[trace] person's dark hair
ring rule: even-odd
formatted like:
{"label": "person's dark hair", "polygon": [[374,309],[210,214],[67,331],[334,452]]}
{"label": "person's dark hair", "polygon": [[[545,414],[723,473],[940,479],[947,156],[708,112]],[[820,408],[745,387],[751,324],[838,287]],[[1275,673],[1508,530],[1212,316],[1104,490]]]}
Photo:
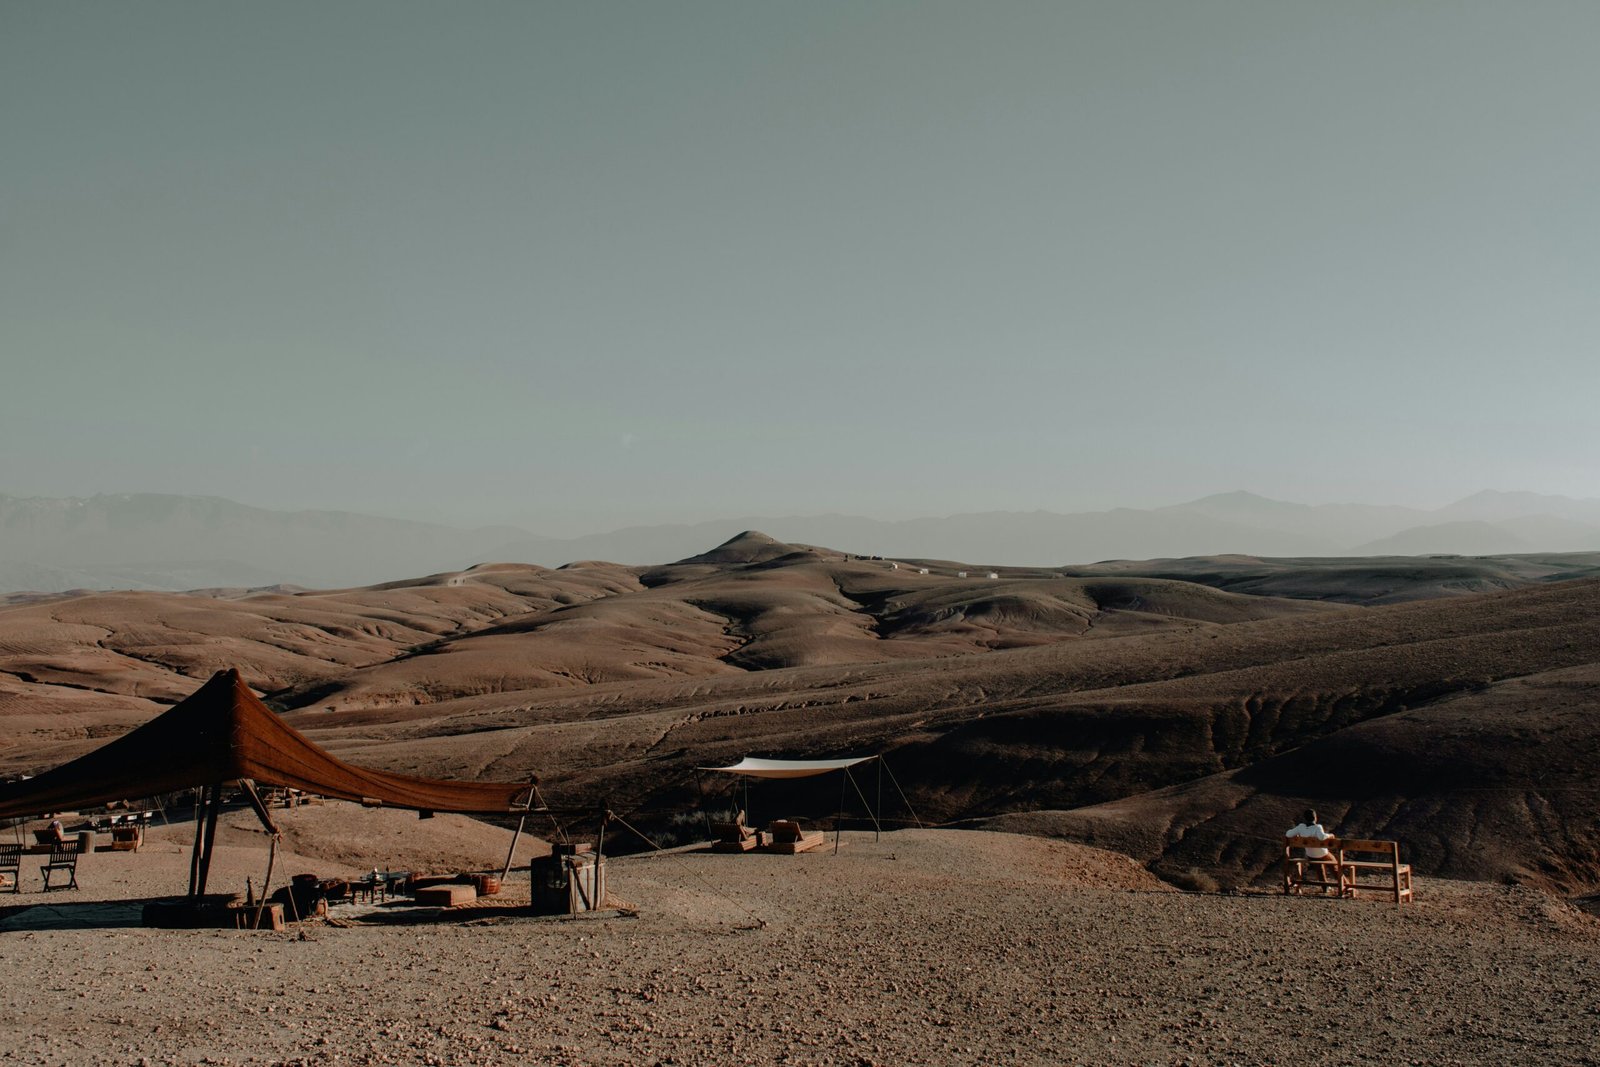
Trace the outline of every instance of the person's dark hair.
{"label": "person's dark hair", "polygon": [[1320,822],[1317,812],[1313,809],[1308,809],[1303,813],[1302,822],[1307,825],[1314,825]]}

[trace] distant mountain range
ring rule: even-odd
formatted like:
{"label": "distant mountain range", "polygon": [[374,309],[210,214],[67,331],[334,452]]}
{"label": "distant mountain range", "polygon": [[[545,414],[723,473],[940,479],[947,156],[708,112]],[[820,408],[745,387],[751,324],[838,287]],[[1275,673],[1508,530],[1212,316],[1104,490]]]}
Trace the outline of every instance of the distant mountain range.
{"label": "distant mountain range", "polygon": [[761,529],[787,542],[819,545],[853,553],[1006,565],[1070,565],[1113,559],[1153,559],[1230,553],[1261,556],[1485,555],[1600,550],[1600,500],[1487,490],[1437,510],[1353,504],[1307,506],[1236,491],[1167,507],[1078,513],[994,512],[894,521],[839,515],[792,517],[750,516],[692,524],[645,526],[568,539],[547,538],[515,527],[461,528],[336,511],[274,511],[213,497],[131,494],[59,499],[0,496],[0,591],[54,592],[77,588],[181,589],[288,585],[344,587],[495,561],[558,565],[587,558],[642,565],[679,560],[749,529]]}

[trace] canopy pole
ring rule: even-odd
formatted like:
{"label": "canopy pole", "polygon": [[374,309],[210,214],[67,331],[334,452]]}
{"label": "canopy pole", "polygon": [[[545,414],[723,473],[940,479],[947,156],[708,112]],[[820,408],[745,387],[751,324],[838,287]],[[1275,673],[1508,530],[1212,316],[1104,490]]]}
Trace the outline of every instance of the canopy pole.
{"label": "canopy pole", "polygon": [[837,855],[842,835],[842,827],[845,799],[845,787],[850,777],[848,768],[842,768],[843,774],[841,781],[841,792],[835,829],[835,837],[834,854]]}
{"label": "canopy pole", "polygon": [[537,786],[537,781],[530,783],[528,796],[523,813],[520,817],[502,870],[501,879],[503,883],[507,879],[514,859],[514,853],[524,829],[528,812],[532,810]]}
{"label": "canopy pole", "polygon": [[204,850],[200,863],[198,887],[195,897],[197,903],[203,898],[207,884],[214,847],[216,828],[221,805],[221,795],[222,783],[218,782],[211,787],[211,799],[207,811],[205,825]]}
{"label": "canopy pole", "polygon": [[514,859],[515,850],[519,842],[525,826],[527,816],[524,812],[520,817],[508,850],[507,856],[503,865],[501,877],[502,883],[507,879]]}
{"label": "canopy pole", "polygon": [[256,908],[252,929],[261,929],[262,918],[269,899],[270,885],[275,863],[276,851],[279,838],[275,834],[271,839],[269,849],[269,858],[260,901]]}
{"label": "canopy pole", "polygon": [[275,837],[282,836],[279,828],[275,825],[252,780],[248,779],[240,779],[239,784],[242,788],[249,804],[268,832]]}
{"label": "canopy pole", "polygon": [[190,877],[188,896],[192,899],[196,897],[199,880],[199,869],[203,842],[204,814],[206,805],[207,787],[196,787],[195,794],[195,837],[191,854]]}
{"label": "canopy pole", "polygon": [[875,843],[881,838],[881,823],[882,797],[883,761],[881,755],[877,758],[876,793],[877,816],[875,820]]}

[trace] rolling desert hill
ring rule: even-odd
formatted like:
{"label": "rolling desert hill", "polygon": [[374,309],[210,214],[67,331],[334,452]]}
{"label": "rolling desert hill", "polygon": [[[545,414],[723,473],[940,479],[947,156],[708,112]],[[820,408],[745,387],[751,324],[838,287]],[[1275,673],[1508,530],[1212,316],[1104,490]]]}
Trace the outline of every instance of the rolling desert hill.
{"label": "rolling desert hill", "polygon": [[640,569],[587,561],[555,569],[501,564],[357,589],[217,597],[141,592],[30,599],[0,612],[0,715],[16,739],[41,728],[49,741],[85,740],[147,717],[151,702],[170,705],[219,668],[233,665],[280,706],[362,711],[551,688],[745,674],[753,671],[948,656],[1062,640],[1331,610],[1315,603],[1226,593],[1191,584],[1151,579],[959,578],[782,544],[748,532],[709,554],[666,567]]}
{"label": "rolling desert hill", "polygon": [[[1424,874],[1518,880],[1575,893],[1600,887],[1593,786],[1600,749],[1600,584],[1592,557],[1384,561],[1370,573],[1351,560],[1217,558],[1110,563],[1074,571],[997,568],[859,558],[749,532],[674,565],[491,565],[365,588],[233,596],[127,593],[35,599],[0,608],[0,769],[31,772],[150,717],[222,666],[233,665],[298,727],[345,758],[388,769],[453,777],[540,777],[562,804],[602,804],[649,819],[698,803],[695,768],[749,755],[800,756],[884,750],[924,818],[974,821],[1119,848],[1171,877],[1196,869],[1233,882],[1261,876],[1295,810],[1313,802],[1341,832],[1400,837]],[[817,815],[832,811],[835,799],[773,793]]]}
{"label": "rolling desert hill", "polygon": [[1062,568],[1062,573],[1080,576],[1103,575],[1141,576],[1199,583],[1228,591],[1372,606],[1416,600],[1513,589],[1534,583],[1600,575],[1600,552],[1577,553],[1470,556],[1453,555],[1322,558],[1265,558],[1237,555],[1142,561],[1116,560],[1085,567]]}

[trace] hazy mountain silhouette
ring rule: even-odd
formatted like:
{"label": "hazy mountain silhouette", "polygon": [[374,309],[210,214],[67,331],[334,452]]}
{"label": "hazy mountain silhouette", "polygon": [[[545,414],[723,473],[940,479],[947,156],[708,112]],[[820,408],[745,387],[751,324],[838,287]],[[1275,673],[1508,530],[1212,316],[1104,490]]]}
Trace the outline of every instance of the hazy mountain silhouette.
{"label": "hazy mountain silhouette", "polygon": [[222,498],[153,494],[121,494],[61,499],[0,496],[0,589],[54,587],[182,589],[197,586],[290,583],[322,587],[372,583],[399,575],[436,570],[523,532],[506,528],[473,530],[336,511],[278,511],[253,507]]}
{"label": "hazy mountain silhouette", "polygon": [[0,496],[0,590],[54,591],[80,587],[173,589],[289,583],[315,587],[344,587],[497,560],[555,566],[583,558],[640,565],[687,557],[748,530],[765,529],[789,543],[829,545],[846,552],[911,559],[963,560],[978,565],[1079,566],[1110,559],[1139,560],[1234,554],[1268,557],[1600,551],[1600,501],[1487,490],[1438,510],[1356,504],[1302,505],[1237,491],[1165,507],[1077,513],[993,512],[891,521],[844,515],[728,518],[700,523],[633,527],[575,538],[547,538],[512,526],[470,529],[336,511],[274,511],[213,497],[130,494],[61,499]]}

